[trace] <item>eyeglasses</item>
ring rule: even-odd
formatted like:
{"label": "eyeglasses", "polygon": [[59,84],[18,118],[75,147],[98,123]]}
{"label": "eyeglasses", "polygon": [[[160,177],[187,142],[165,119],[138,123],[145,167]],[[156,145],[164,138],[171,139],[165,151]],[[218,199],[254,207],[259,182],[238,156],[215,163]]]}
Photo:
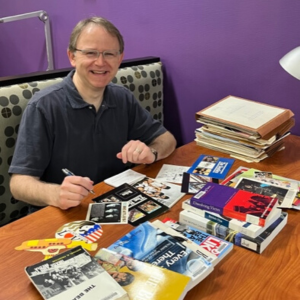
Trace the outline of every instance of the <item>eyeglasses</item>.
{"label": "eyeglasses", "polygon": [[92,60],[97,60],[99,57],[101,53],[103,58],[103,59],[109,61],[114,60],[120,55],[120,51],[118,50],[108,50],[101,52],[97,50],[83,49],[79,49],[75,48],[76,51],[80,51],[86,58]]}

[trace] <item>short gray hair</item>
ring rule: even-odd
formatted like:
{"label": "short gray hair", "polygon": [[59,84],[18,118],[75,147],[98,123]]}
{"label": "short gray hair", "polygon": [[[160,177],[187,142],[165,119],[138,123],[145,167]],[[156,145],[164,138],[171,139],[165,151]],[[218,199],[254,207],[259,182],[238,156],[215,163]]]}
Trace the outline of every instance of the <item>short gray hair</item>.
{"label": "short gray hair", "polygon": [[124,41],[122,36],[118,29],[109,21],[107,19],[100,17],[91,17],[80,21],[74,28],[72,32],[70,37],[68,49],[72,52],[75,52],[76,50],[77,41],[79,37],[82,32],[88,25],[93,24],[104,27],[111,35],[117,38],[119,43],[120,49],[120,53],[123,53],[124,49]]}

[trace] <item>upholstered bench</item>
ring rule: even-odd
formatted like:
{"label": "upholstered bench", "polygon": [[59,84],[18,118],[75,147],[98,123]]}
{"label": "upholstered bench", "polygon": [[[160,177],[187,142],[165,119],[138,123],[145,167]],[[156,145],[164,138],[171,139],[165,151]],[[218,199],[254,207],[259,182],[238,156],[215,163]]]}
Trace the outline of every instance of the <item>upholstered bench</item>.
{"label": "upholstered bench", "polygon": [[[46,87],[61,81],[68,73],[71,69],[35,73],[24,76],[0,78],[0,179],[0,226],[17,219],[27,214],[28,207],[25,202],[18,201],[13,199],[9,188],[9,183],[10,177],[8,173],[9,166],[12,159],[19,126],[22,114],[28,102],[34,93]],[[155,57],[147,57],[133,60],[124,60],[113,82],[127,87],[134,95],[141,105],[149,111],[155,119],[163,122],[163,80],[162,65],[159,58]]]}

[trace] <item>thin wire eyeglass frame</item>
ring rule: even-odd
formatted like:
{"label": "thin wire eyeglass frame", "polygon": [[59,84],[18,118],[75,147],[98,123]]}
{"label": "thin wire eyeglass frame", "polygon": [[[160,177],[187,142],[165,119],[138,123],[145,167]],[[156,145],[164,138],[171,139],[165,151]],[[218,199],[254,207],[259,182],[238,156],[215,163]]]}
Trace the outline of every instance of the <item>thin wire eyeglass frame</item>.
{"label": "thin wire eyeglass frame", "polygon": [[75,51],[78,51],[82,53],[87,59],[97,60],[99,57],[101,53],[103,58],[105,60],[112,60],[117,59],[120,54],[120,51],[118,50],[106,50],[101,52],[97,50],[91,49],[79,49],[75,48]]}

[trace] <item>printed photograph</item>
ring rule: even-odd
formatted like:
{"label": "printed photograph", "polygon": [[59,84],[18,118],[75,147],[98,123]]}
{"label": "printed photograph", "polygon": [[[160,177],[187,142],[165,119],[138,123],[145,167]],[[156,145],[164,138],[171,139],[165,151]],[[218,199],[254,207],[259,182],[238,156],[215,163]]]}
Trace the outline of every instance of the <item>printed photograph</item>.
{"label": "printed photograph", "polygon": [[144,213],[134,208],[130,210],[129,215],[129,221],[133,222],[133,223],[142,218],[146,216]]}
{"label": "printed photograph", "polygon": [[162,207],[156,203],[152,201],[148,201],[144,203],[139,206],[140,209],[148,213],[150,213],[157,210],[158,209]]}

